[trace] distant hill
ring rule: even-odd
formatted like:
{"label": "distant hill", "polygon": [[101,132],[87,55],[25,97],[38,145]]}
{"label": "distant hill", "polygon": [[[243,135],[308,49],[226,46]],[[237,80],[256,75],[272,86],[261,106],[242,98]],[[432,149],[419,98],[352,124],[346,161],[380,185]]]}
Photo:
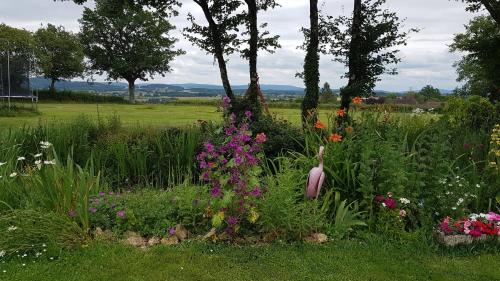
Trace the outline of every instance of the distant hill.
{"label": "distant hill", "polygon": [[[221,85],[191,83],[177,84],[147,83],[138,83],[137,88],[138,92],[153,93],[156,95],[165,95],[174,97],[191,96],[215,96],[224,94],[224,89]],[[121,92],[125,95],[128,90],[128,84],[120,82],[96,82],[74,81],[60,81],[56,83],[56,88],[60,90],[82,91],[100,93]],[[279,95],[300,96],[304,94],[304,88],[288,85],[261,84],[261,89],[269,95]],[[39,89],[47,89],[50,85],[50,80],[41,77],[31,78],[32,87]],[[380,96],[386,96],[390,94],[403,95],[409,91],[401,91],[397,92],[380,90],[375,90],[375,93]],[[236,94],[243,94],[249,85],[233,85],[232,87]],[[452,93],[452,90],[440,89],[441,93],[446,95]],[[340,89],[334,89],[334,93],[338,93]]]}

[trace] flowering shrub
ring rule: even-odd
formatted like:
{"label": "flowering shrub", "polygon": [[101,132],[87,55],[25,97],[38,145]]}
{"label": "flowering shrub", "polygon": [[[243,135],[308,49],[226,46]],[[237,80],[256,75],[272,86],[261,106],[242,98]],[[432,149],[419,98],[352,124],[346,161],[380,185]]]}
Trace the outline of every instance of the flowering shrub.
{"label": "flowering shrub", "polygon": [[470,213],[476,201],[482,184],[472,184],[464,178],[460,176],[454,176],[456,177],[444,178],[439,181],[443,188],[435,195],[435,202],[433,202],[434,215],[439,216],[449,216],[460,217],[467,213]]}
{"label": "flowering shrub", "polygon": [[496,124],[492,132],[491,137],[490,145],[489,160],[489,166],[491,170],[498,173],[500,170],[500,124]]}
{"label": "flowering shrub", "polygon": [[416,206],[410,199],[402,197],[398,199],[393,196],[392,192],[388,192],[387,195],[377,195],[374,199],[378,212],[377,217],[376,228],[385,233],[393,234],[397,236],[404,232],[416,228],[418,223]]}
{"label": "flowering shrub", "polygon": [[[252,116],[251,112],[247,111],[241,123],[237,124],[235,115],[231,114],[227,121],[227,125],[223,128],[224,136],[221,144],[217,145],[209,141],[205,142],[203,150],[197,157],[202,174],[201,179],[209,185],[211,199],[206,212],[208,216],[212,218],[212,225],[217,228],[225,227],[227,233],[231,235],[236,233],[245,221],[255,224],[259,216],[254,202],[261,197],[263,190],[259,180],[262,171],[259,166],[262,156],[262,144],[268,139],[264,133],[258,133],[254,139],[249,129],[249,122]],[[226,110],[229,103],[225,99],[224,103]]]}
{"label": "flowering shrub", "polygon": [[439,229],[446,235],[462,234],[469,235],[475,237],[481,237],[482,235],[493,236],[500,236],[500,215],[492,212],[486,214],[482,213],[478,214],[472,214],[466,217],[459,219],[454,220],[449,217],[444,218],[439,225]]}

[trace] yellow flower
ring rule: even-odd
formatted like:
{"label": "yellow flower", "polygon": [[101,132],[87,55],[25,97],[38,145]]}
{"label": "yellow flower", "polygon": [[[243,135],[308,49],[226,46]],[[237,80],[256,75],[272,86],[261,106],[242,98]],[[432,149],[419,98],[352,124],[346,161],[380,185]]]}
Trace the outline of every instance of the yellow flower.
{"label": "yellow flower", "polygon": [[258,219],[260,217],[259,213],[254,209],[256,208],[251,208],[249,212],[248,221],[252,223],[255,223]]}

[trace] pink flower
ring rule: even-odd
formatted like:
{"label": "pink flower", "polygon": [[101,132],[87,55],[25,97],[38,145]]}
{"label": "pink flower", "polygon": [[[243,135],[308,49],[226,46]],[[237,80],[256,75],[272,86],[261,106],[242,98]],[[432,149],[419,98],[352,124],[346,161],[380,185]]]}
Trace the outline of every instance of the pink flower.
{"label": "pink flower", "polygon": [[172,236],[176,234],[176,230],[175,227],[173,227],[169,229],[169,234]]}
{"label": "pink flower", "polygon": [[245,115],[247,118],[251,118],[252,116],[252,112],[251,111],[247,111],[246,110]]}
{"label": "pink flower", "polygon": [[118,211],[117,214],[118,217],[123,218],[125,217],[125,211]]}
{"label": "pink flower", "polygon": [[262,143],[266,141],[267,139],[267,135],[266,137],[265,133],[260,133],[256,135],[256,142],[258,143]]}
{"label": "pink flower", "polygon": [[382,195],[379,195],[375,196],[374,200],[377,202],[381,202],[385,200],[385,197]]}
{"label": "pink flower", "polygon": [[406,217],[407,213],[405,210],[401,209],[399,213],[401,217]]}
{"label": "pink flower", "polygon": [[474,237],[479,237],[481,236],[481,232],[479,230],[473,229],[474,230],[470,230],[469,235],[473,236]]}
{"label": "pink flower", "polygon": [[452,230],[449,226],[449,222],[450,218],[448,217],[447,217],[441,222],[440,226],[441,230],[446,234],[450,234],[454,232]]}
{"label": "pink flower", "polygon": [[486,219],[489,221],[500,221],[500,214],[497,214],[493,212],[489,212],[486,216]]}
{"label": "pink flower", "polygon": [[252,192],[251,191],[252,196],[256,197],[260,197],[261,195],[261,191],[259,187],[255,187]]}
{"label": "pink flower", "polygon": [[228,219],[228,224],[232,226],[236,225],[238,223],[238,219],[236,217],[230,216]]}
{"label": "pink flower", "polygon": [[391,198],[388,198],[384,200],[384,204],[390,209],[395,209],[397,208],[397,204],[395,200]]}
{"label": "pink flower", "polygon": [[71,217],[75,217],[76,215],[76,211],[73,209],[71,209],[68,211],[68,215]]}

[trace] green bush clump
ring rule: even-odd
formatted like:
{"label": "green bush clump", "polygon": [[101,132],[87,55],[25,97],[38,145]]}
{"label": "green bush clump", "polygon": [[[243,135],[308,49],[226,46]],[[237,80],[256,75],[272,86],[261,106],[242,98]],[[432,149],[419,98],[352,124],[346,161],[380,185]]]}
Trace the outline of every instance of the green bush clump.
{"label": "green bush clump", "polygon": [[0,261],[4,257],[17,255],[20,257],[33,257],[57,255],[63,249],[68,249],[77,248],[86,242],[86,234],[79,225],[72,221],[66,216],[44,210],[36,210],[26,209],[24,210],[16,210],[0,213]]}
{"label": "green bush clump", "polygon": [[121,235],[127,231],[133,231],[145,236],[158,236],[162,237],[168,234],[169,229],[176,226],[177,224],[181,224],[191,231],[200,233],[208,227],[203,216],[207,203],[207,198],[206,190],[200,187],[192,186],[179,186],[166,191],[150,190],[142,190],[132,193],[108,193],[102,192],[95,196],[90,201],[89,214],[92,228],[99,228],[111,230],[118,235]]}
{"label": "green bush clump", "polygon": [[471,96],[466,98],[454,97],[449,99],[444,108],[445,116],[449,119],[452,124],[456,126],[469,128],[475,130],[481,130],[490,131],[496,123],[500,123],[500,106],[494,105],[486,98],[478,96]]}
{"label": "green bush clump", "polygon": [[128,103],[123,97],[119,96],[107,96],[89,93],[81,92],[77,92],[64,90],[62,91],[52,92],[49,90],[39,90],[38,95],[39,100],[46,101],[69,102],[76,103],[74,102],[83,103]]}

